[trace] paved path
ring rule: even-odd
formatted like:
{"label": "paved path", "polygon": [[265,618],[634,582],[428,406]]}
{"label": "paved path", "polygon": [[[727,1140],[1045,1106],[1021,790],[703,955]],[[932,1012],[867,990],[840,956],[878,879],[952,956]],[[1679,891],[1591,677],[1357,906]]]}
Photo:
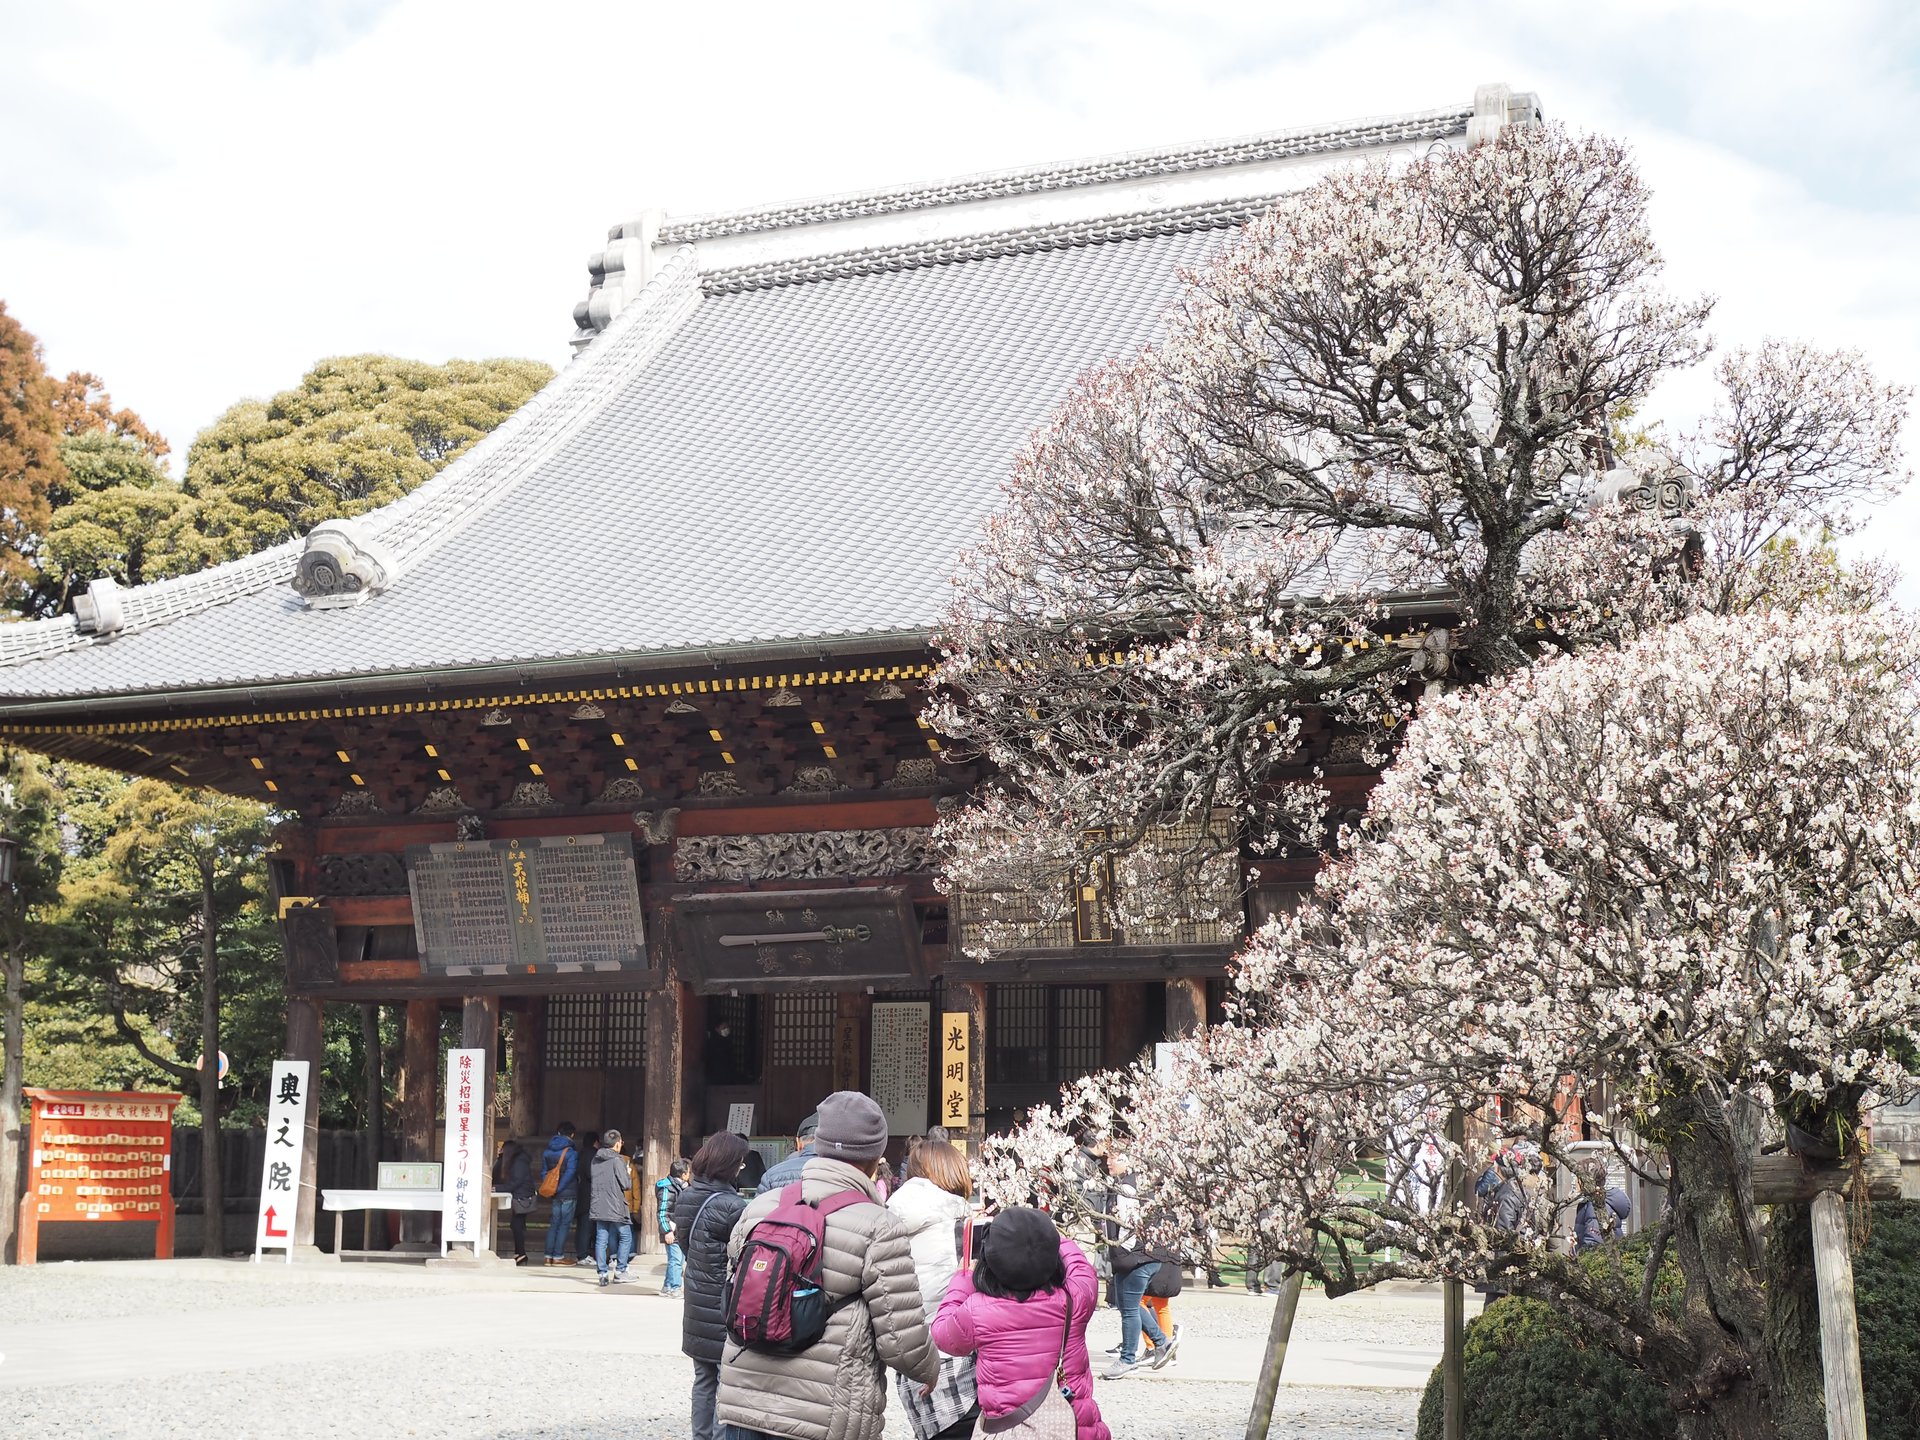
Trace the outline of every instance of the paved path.
{"label": "paved path", "polygon": [[[499,1440],[565,1435],[571,1440],[684,1435],[688,1366],[679,1353],[679,1306],[654,1294],[658,1280],[600,1291],[589,1269],[456,1271],[393,1266],[193,1261],[53,1265],[0,1272],[0,1411],[32,1436],[295,1440],[397,1435]],[[1310,1291],[1302,1301],[1279,1410],[1285,1432],[1364,1437],[1410,1435],[1419,1392],[1439,1354],[1438,1294],[1419,1292],[1329,1302]],[[1273,1304],[1238,1292],[1190,1293],[1174,1305],[1186,1331],[1179,1365],[1099,1386],[1099,1400],[1119,1436],[1240,1436]],[[1096,1353],[1118,1340],[1118,1317],[1109,1309],[1097,1316],[1089,1336]],[[897,1414],[887,1435],[911,1435]]]}

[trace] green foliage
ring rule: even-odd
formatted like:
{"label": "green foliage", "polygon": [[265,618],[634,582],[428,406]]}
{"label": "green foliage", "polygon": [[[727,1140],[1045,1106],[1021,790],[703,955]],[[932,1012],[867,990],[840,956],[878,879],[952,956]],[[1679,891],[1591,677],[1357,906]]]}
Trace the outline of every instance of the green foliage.
{"label": "green foliage", "polygon": [[1873,1206],[1869,1242],[1855,1262],[1856,1305],[1862,1348],[1862,1372],[1870,1434],[1877,1440],[1920,1440],[1920,1203],[1900,1202]]}
{"label": "green foliage", "polygon": [[[1661,1389],[1544,1304],[1510,1297],[1494,1304],[1466,1328],[1466,1440],[1666,1440],[1678,1431]],[[1920,1203],[1890,1201],[1872,1208],[1870,1241],[1855,1259],[1856,1298],[1869,1433],[1877,1440],[1920,1440]],[[1437,1367],[1429,1380],[1419,1411],[1417,1440],[1440,1440],[1442,1433],[1442,1374]],[[1677,1268],[1669,1260],[1659,1293],[1671,1299],[1678,1291]],[[1604,1250],[1588,1258],[1588,1264],[1609,1263],[1612,1254]],[[1629,1274],[1639,1269],[1631,1244],[1626,1259]]]}
{"label": "green foliage", "polygon": [[[1540,1302],[1509,1297],[1494,1303],[1466,1328],[1466,1440],[1670,1440],[1678,1428],[1660,1389]],[[1441,1440],[1443,1418],[1442,1372],[1436,1367],[1421,1402],[1417,1433],[1420,1440]]]}
{"label": "green foliage", "polygon": [[185,489],[193,503],[160,529],[155,548],[175,571],[242,556],[302,534],[321,521],[355,515],[402,497],[499,424],[552,378],[551,368],[530,360],[455,361],[438,366],[386,356],[360,355],[322,361],[298,385],[265,401],[240,401],[197,437],[188,453]]}

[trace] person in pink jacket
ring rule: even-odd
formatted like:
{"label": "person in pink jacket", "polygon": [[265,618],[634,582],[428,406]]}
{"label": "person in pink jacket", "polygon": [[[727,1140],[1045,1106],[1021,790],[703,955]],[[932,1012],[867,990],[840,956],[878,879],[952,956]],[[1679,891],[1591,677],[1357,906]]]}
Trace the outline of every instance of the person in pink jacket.
{"label": "person in pink jacket", "polygon": [[[1112,1440],[1095,1401],[1085,1330],[1098,1304],[1099,1283],[1095,1270],[1077,1244],[1060,1236],[1051,1218],[1037,1210],[1018,1208],[1004,1211],[993,1219],[971,1275],[961,1271],[951,1282],[931,1327],[935,1345],[947,1355],[976,1355],[976,1385],[984,1430],[1040,1395],[1060,1363],[1076,1422],[1077,1440]],[[1069,1299],[1072,1307],[1070,1328],[1067,1324]],[[1062,1365],[1063,1328],[1067,1339]]]}

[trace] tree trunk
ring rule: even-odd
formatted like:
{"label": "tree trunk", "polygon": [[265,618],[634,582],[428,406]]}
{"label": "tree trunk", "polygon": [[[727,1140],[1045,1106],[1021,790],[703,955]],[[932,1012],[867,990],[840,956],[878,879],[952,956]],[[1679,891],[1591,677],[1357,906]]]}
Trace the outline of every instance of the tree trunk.
{"label": "tree trunk", "polygon": [[202,924],[201,1025],[202,1059],[199,1082],[202,1123],[202,1190],[203,1196],[202,1255],[218,1259],[224,1252],[224,1188],[220,1137],[218,933],[215,902],[214,867],[210,858],[200,861],[202,892]]}
{"label": "tree trunk", "polygon": [[24,1080],[24,944],[0,948],[0,966],[4,966],[4,1060],[0,1064],[0,1263],[11,1263],[16,1257],[25,1138],[22,1127],[22,1091]]}
{"label": "tree trunk", "polygon": [[1303,1271],[1293,1270],[1287,1274],[1278,1299],[1256,1388],[1252,1411],[1246,1433],[1246,1440],[1268,1440],[1284,1364],[1304,1279]]}
{"label": "tree trunk", "polygon": [[1768,1306],[1766,1320],[1766,1348],[1778,1388],[1776,1408],[1782,1434],[1797,1440],[1822,1440],[1826,1433],[1820,1326],[1809,1207],[1805,1205],[1773,1206],[1767,1236]]}
{"label": "tree trunk", "polygon": [[1804,1362],[1794,1298],[1803,1288],[1808,1311],[1816,1305],[1809,1262],[1803,1287],[1791,1268],[1776,1271],[1773,1247],[1780,1237],[1765,1235],[1751,1189],[1751,1161],[1759,1146],[1760,1116],[1757,1107],[1737,1099],[1725,1104],[1705,1095],[1671,1103],[1669,1152],[1674,1170],[1673,1246],[1686,1286],[1680,1323],[1694,1353],[1688,1374],[1663,1376],[1682,1419],[1682,1434],[1695,1440],[1823,1440],[1822,1378],[1816,1340],[1810,1368]]}

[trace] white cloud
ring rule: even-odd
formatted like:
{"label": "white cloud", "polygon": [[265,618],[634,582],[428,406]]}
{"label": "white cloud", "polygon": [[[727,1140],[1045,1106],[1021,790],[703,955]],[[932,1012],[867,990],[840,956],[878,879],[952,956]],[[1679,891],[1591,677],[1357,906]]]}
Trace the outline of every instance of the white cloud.
{"label": "white cloud", "polygon": [[[1892,377],[1920,380],[1920,156],[1909,139],[1920,119],[1920,22],[1902,5],[1637,2],[1604,6],[1369,4],[1132,3],[645,7],[416,0],[45,7],[0,0],[11,60],[0,125],[32,141],[0,152],[0,298],[45,341],[52,365],[93,369],[181,448],[233,399],[286,386],[322,354],[381,349],[425,358],[506,353],[564,361],[569,312],[608,225],[649,204],[678,213],[1364,114],[1465,102],[1485,79],[1538,90],[1553,117],[1629,137],[1657,191],[1656,216],[1676,285],[1722,296],[1716,329],[1732,341],[1774,332],[1863,347]],[[1920,505],[1908,500],[1875,529],[1882,547],[1920,551]]]}

